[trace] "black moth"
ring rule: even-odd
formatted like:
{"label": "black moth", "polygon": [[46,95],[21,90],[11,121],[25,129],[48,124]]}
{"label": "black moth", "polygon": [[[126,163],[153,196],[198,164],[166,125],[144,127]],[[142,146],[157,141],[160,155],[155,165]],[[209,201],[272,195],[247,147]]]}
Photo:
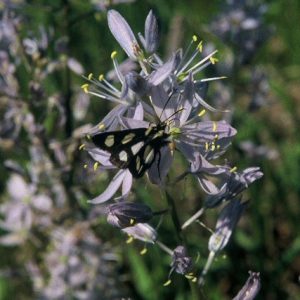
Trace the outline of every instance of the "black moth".
{"label": "black moth", "polygon": [[96,134],[90,137],[94,144],[101,149],[110,153],[110,162],[114,165],[121,169],[125,169],[128,168],[132,175],[136,178],[142,177],[146,170],[148,170],[158,155],[158,165],[160,160],[160,151],[161,147],[169,143],[170,143],[170,134],[165,132],[166,122],[162,122],[157,125],[152,124],[147,128],[126,129],[126,130],[106,132]]}

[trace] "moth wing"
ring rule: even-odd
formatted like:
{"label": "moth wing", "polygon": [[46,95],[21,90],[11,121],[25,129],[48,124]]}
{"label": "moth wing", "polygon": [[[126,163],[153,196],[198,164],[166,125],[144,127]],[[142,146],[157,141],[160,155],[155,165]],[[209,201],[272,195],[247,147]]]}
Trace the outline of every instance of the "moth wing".
{"label": "moth wing", "polygon": [[91,139],[94,144],[101,149],[110,153],[116,153],[117,151],[121,151],[131,145],[137,143],[140,139],[144,137],[146,129],[142,128],[139,128],[135,129],[128,129],[120,131],[102,132],[91,136]]}
{"label": "moth wing", "polygon": [[155,159],[157,154],[159,153],[161,146],[160,144],[156,143],[154,143],[150,141],[150,142],[146,143],[132,158],[127,166],[133,176],[133,177],[138,178],[143,176],[145,172],[149,169]]}

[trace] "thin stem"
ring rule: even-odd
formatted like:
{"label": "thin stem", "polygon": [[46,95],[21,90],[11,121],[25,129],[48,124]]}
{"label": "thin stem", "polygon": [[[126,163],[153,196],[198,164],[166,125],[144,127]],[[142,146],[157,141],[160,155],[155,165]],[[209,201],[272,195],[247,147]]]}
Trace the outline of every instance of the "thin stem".
{"label": "thin stem", "polygon": [[157,240],[156,243],[160,248],[171,256],[172,254],[173,256],[173,251],[161,242]]}
{"label": "thin stem", "polygon": [[180,242],[183,242],[183,237],[181,233],[181,228],[179,219],[174,200],[170,194],[166,191],[165,192],[167,201],[170,208],[171,213],[171,217],[175,228],[177,237]]}
{"label": "thin stem", "polygon": [[205,209],[204,207],[202,208],[198,211],[184,223],[181,227],[182,230],[189,226],[190,225],[195,221],[204,213]]}
{"label": "thin stem", "polygon": [[[166,191],[165,192],[167,201],[169,206],[171,210],[171,215],[178,239],[182,245],[186,246],[186,243],[185,238],[181,229],[180,223],[177,211],[175,202],[171,195]],[[199,288],[199,286],[189,280],[189,283],[191,291],[191,299],[194,300],[200,300],[205,299],[204,295],[203,294]]]}
{"label": "thin stem", "polygon": [[[71,88],[71,77],[70,70],[66,63],[65,68],[65,90],[64,94],[65,102],[66,121],[65,128],[66,137],[68,138],[72,135],[73,127],[73,118],[71,106],[72,91]],[[64,30],[69,37],[71,36],[70,31],[71,26],[70,25],[70,8],[68,0],[63,0],[64,9],[65,23]],[[67,45],[68,56],[69,58],[69,45]]]}
{"label": "thin stem", "polygon": [[208,271],[211,266],[212,262],[213,263],[215,256],[216,253],[212,251],[211,251],[208,258],[205,266],[198,281],[199,285],[204,285],[204,278]]}

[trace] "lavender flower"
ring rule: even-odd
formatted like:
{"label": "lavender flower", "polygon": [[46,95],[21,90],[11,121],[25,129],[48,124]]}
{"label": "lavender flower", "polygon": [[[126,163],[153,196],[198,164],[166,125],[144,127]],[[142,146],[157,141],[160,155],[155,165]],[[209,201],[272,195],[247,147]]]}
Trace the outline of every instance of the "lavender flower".
{"label": "lavender flower", "polygon": [[260,278],[260,273],[256,273],[251,271],[249,271],[249,277],[246,282],[242,289],[239,292],[233,299],[234,300],[253,300],[257,295],[261,287]]}
{"label": "lavender flower", "polygon": [[146,223],[139,223],[135,225],[128,227],[122,229],[123,232],[127,234],[131,237],[147,243],[151,243],[154,244],[157,238],[157,234],[155,229]]}
{"label": "lavender flower", "polygon": [[205,202],[205,206],[209,208],[214,207],[218,205],[223,201],[227,201],[237,196],[249,186],[249,185],[263,176],[263,174],[258,167],[253,167],[245,169],[241,172],[237,172],[233,169],[228,170],[223,177],[225,177],[224,181],[221,185],[221,189],[218,189],[216,193],[212,193],[206,198]]}
{"label": "lavender flower", "polygon": [[183,246],[178,246],[174,249],[172,257],[171,269],[170,274],[174,271],[179,274],[185,275],[191,271],[193,265],[192,260],[192,258],[187,255],[187,251],[185,247]]}
{"label": "lavender flower", "polygon": [[230,238],[233,230],[235,227],[245,208],[246,203],[241,203],[240,200],[231,200],[220,213],[219,217],[217,222],[215,231],[209,240],[209,247],[208,247],[210,251],[215,253],[220,251],[227,245]]}
{"label": "lavender flower", "polygon": [[7,186],[7,191],[10,197],[10,201],[1,204],[0,209],[1,215],[3,215],[4,219],[0,221],[0,226],[3,230],[8,232],[0,238],[0,244],[7,245],[19,245],[25,243],[30,236],[32,227],[37,226],[41,228],[51,225],[51,220],[49,214],[52,209],[52,203],[50,197],[44,194],[36,194],[36,189],[35,185],[28,185],[20,175],[14,175],[10,177]]}
{"label": "lavender flower", "polygon": [[239,58],[242,63],[247,63],[253,56],[261,44],[266,40],[270,33],[270,28],[267,28],[263,23],[263,17],[267,9],[266,5],[261,1],[237,0],[227,0],[223,6],[223,13],[216,17],[216,20],[212,23],[211,30],[223,40],[232,44],[239,49]]}
{"label": "lavender flower", "polygon": [[[92,84],[85,84],[81,87],[87,93],[117,104],[102,121],[88,132],[88,138],[95,146],[88,143],[84,146],[96,162],[95,169],[102,171],[109,169],[118,170],[104,192],[89,202],[96,204],[105,202],[116,196],[117,191],[121,188],[120,202],[104,207],[108,222],[134,238],[147,243],[155,243],[172,255],[171,273],[175,271],[188,276],[193,263],[184,246],[178,246],[173,252],[157,240],[157,231],[146,223],[153,217],[153,212],[146,205],[126,202],[133,183],[133,178],[138,179],[146,173],[151,183],[165,188],[166,178],[173,164],[175,150],[181,153],[186,161],[186,171],[176,179],[179,180],[188,174],[195,176],[204,192],[208,195],[205,200],[204,207],[183,225],[183,229],[200,216],[206,209],[215,207],[225,201],[231,200],[221,212],[214,232],[209,241],[210,256],[200,278],[200,283],[208,270],[216,253],[220,251],[226,246],[235,227],[246,205],[235,198],[253,182],[263,175],[259,168],[254,167],[237,172],[226,164],[220,165],[213,161],[219,158],[226,152],[237,130],[225,121],[210,121],[208,117],[204,117],[206,111],[221,112],[206,102],[207,82],[220,79],[223,77],[202,78],[202,71],[208,66],[217,62],[216,51],[212,51],[203,56],[202,49],[203,45],[194,36],[186,51],[179,50],[173,53],[169,59],[163,61],[157,52],[159,39],[158,24],[152,10],[146,18],[144,35],[138,34],[139,41],[125,19],[116,10],[109,10],[108,15],[108,22],[110,30],[129,58],[135,61],[136,68],[123,72],[116,58],[117,54],[113,51],[114,76],[119,81],[118,88],[100,74],[99,81],[91,74],[86,79]],[[171,216],[175,219],[175,211]],[[215,176],[216,180],[210,178]]]}

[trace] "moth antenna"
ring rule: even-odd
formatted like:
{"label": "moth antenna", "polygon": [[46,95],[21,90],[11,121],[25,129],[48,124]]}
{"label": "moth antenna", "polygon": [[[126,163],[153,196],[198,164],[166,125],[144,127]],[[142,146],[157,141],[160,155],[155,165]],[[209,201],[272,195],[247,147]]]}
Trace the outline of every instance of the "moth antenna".
{"label": "moth antenna", "polygon": [[169,118],[171,118],[175,115],[181,111],[182,111],[186,108],[181,108],[176,111],[163,122],[169,122],[170,124],[170,122],[175,120],[175,118],[171,119]]}
{"label": "moth antenna", "polygon": [[162,115],[165,109],[171,98],[173,94],[174,93],[171,93],[163,107],[163,108],[159,117],[159,120],[161,120]]}

